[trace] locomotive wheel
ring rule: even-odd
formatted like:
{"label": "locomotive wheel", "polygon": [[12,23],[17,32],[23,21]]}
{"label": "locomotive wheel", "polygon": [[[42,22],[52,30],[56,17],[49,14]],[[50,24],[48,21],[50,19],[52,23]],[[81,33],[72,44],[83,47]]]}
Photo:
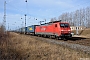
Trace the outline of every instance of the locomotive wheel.
{"label": "locomotive wheel", "polygon": [[40,35],[37,36],[40,37]]}
{"label": "locomotive wheel", "polygon": [[49,36],[50,39],[52,39],[52,36]]}
{"label": "locomotive wheel", "polygon": [[64,41],[67,41],[67,38],[63,38]]}
{"label": "locomotive wheel", "polygon": [[56,40],[59,40],[59,37],[56,37]]}
{"label": "locomotive wheel", "polygon": [[45,38],[46,36],[47,35],[43,35],[41,36]]}

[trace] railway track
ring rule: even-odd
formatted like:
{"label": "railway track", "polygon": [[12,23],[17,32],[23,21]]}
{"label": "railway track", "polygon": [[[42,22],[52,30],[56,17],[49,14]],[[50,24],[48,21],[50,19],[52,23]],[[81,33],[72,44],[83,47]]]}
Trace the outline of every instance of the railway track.
{"label": "railway track", "polygon": [[46,38],[34,36],[26,35],[32,38],[36,38],[34,39],[39,40],[46,42],[60,45],[66,47],[76,50],[85,52],[85,53],[90,55],[90,39],[88,38],[78,37],[74,37],[70,39],[69,39],[66,41],[53,39]]}

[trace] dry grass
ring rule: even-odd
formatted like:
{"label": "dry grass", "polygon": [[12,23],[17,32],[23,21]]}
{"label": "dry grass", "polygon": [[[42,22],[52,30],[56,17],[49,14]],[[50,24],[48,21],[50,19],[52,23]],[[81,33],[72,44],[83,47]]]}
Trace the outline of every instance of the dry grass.
{"label": "dry grass", "polygon": [[82,35],[88,35],[86,36],[90,35],[90,28],[86,29],[82,32]]}
{"label": "dry grass", "polygon": [[[79,32],[79,36],[80,34],[83,38],[83,36],[89,38],[90,38],[90,28],[85,28],[87,29],[77,31]],[[75,34],[76,34],[76,30],[71,31]]]}
{"label": "dry grass", "polygon": [[4,29],[2,25],[0,28],[0,60],[3,60],[8,57],[6,56],[7,54],[7,47],[8,35],[4,33]]}
{"label": "dry grass", "polygon": [[48,43],[38,40],[35,39],[28,36],[16,34],[17,33],[10,33],[11,35],[11,39],[9,40],[8,49],[9,51],[13,52],[13,54],[17,55],[13,57],[15,58],[16,56],[18,59],[25,60],[79,60],[79,58],[89,58],[90,56],[88,56],[88,55],[81,52],[79,52],[72,50],[68,48],[63,47],[59,45],[52,44]]}

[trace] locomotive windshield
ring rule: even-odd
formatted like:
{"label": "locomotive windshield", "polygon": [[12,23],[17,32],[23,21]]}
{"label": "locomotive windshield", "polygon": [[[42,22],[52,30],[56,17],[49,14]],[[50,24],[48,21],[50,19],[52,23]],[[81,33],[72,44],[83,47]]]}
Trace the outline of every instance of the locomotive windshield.
{"label": "locomotive windshield", "polygon": [[69,27],[69,24],[63,23],[62,24],[61,22],[60,27]]}

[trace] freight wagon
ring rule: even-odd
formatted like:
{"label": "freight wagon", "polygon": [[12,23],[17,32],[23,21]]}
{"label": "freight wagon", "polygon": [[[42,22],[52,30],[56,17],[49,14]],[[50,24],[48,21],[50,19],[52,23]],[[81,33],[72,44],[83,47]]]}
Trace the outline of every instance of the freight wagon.
{"label": "freight wagon", "polygon": [[27,27],[27,32],[26,30],[27,34],[35,35],[35,30],[36,26],[39,26],[37,25],[32,25]]}
{"label": "freight wagon", "polygon": [[20,33],[25,34],[27,33],[27,27],[22,27],[24,28],[20,28]]}
{"label": "freight wagon", "polygon": [[64,38],[62,39],[66,38],[65,39],[72,37],[71,32],[70,26],[69,23],[57,21],[53,21],[55,22],[51,22],[38,26],[36,26],[35,33],[36,35],[41,36],[53,38],[52,37],[59,39],[60,38]]}

